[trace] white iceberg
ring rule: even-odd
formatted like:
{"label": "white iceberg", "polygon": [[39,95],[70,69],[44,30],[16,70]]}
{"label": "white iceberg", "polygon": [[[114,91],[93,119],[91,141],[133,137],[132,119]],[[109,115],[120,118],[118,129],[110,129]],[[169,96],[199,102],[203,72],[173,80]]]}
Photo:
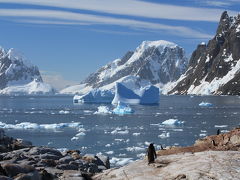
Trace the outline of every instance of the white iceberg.
{"label": "white iceberg", "polygon": [[212,107],[214,105],[212,103],[206,102],[202,102],[198,105],[201,107]]}
{"label": "white iceberg", "polygon": [[158,104],[159,102],[159,88],[150,85],[140,89],[141,90],[132,90],[126,87],[122,84],[120,83],[116,83],[115,91],[115,95],[113,101],[112,99],[112,104],[116,104],[119,102],[121,102],[127,104]]}
{"label": "white iceberg", "polygon": [[169,132],[165,132],[159,135],[157,136],[162,139],[170,137],[170,133]]}
{"label": "white iceberg", "polygon": [[75,95],[73,98],[73,102],[76,103],[111,103],[114,96],[114,93],[112,91],[108,90],[92,89],[94,90],[92,90],[86,94],[84,95]]}
{"label": "white iceberg", "polygon": [[182,125],[186,122],[185,121],[181,121],[177,119],[169,119],[162,122],[163,125],[171,125],[169,126],[173,125],[177,126],[178,125]]}
{"label": "white iceberg", "polygon": [[118,104],[117,107],[113,109],[113,113],[116,114],[122,115],[125,114],[131,114],[135,112],[129,107],[130,106],[126,104],[119,101],[118,100]]}
{"label": "white iceberg", "polygon": [[112,114],[112,111],[108,108],[110,107],[104,106],[99,106],[98,109],[99,110],[93,113],[96,114]]}
{"label": "white iceberg", "polygon": [[147,86],[141,89],[141,95],[140,104],[158,104],[159,102],[159,97],[160,99],[159,93],[160,95],[159,88],[156,87],[151,85],[152,86]]}

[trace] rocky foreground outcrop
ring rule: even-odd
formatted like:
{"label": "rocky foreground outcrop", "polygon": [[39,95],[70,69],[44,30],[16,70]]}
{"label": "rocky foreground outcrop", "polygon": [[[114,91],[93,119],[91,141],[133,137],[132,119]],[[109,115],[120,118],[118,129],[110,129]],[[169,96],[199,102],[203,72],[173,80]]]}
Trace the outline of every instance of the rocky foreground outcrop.
{"label": "rocky foreground outcrop", "polygon": [[187,179],[191,180],[206,179],[212,179],[216,180],[225,179],[237,180],[240,176],[240,129],[235,129],[230,132],[224,134],[209,136],[204,138],[196,141],[196,142],[193,146],[185,147],[172,147],[168,149],[161,150],[157,152],[158,157],[155,163],[148,165],[147,161],[146,159],[137,161],[125,166],[118,169],[112,169],[104,171],[104,173],[98,174],[93,177],[94,180],[162,180],[160,179],[169,180],[174,180]]}
{"label": "rocky foreground outcrop", "polygon": [[148,165],[147,160],[145,159],[133,162],[126,166],[116,169],[110,169],[109,157],[99,155],[83,155],[77,150],[73,150],[62,153],[54,148],[32,146],[31,142],[25,141],[20,139],[16,139],[6,136],[3,130],[0,130],[0,180],[52,180],[56,179],[65,180],[86,180],[90,179],[99,180],[106,180],[110,179],[117,180],[145,180],[192,179],[239,179],[240,175],[240,127],[224,134],[210,136],[197,140],[193,146],[185,147],[172,147],[168,149],[164,149],[157,152],[158,157],[155,163]]}
{"label": "rocky foreground outcrop", "polygon": [[101,155],[95,155],[87,154],[83,156],[78,150],[72,150],[62,153],[54,148],[44,147],[40,147],[32,146],[32,143],[21,139],[16,139],[6,136],[3,130],[0,129],[0,180],[51,180],[55,179],[70,180],[87,180],[92,178],[90,177],[94,174],[110,168],[109,158],[105,156]]}

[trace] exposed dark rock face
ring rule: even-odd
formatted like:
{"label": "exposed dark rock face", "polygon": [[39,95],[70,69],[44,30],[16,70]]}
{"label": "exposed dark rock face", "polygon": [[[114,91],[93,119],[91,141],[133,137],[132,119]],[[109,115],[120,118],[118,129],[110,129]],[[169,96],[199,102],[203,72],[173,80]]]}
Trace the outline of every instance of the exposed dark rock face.
{"label": "exposed dark rock face", "polygon": [[153,84],[160,83],[164,84],[170,81],[173,81],[179,78],[181,74],[185,72],[186,69],[187,59],[185,55],[184,49],[173,43],[165,41],[145,41],[133,52],[129,51],[120,59],[115,60],[99,69],[98,71],[92,74],[84,81],[82,83],[94,88],[98,88],[112,83],[124,77],[129,76],[133,76],[138,77],[142,80],[148,80]]}
{"label": "exposed dark rock face", "polygon": [[42,78],[39,71],[37,67],[30,64],[26,64],[26,63],[23,57],[15,52],[15,50],[11,49],[7,52],[2,48],[0,48],[0,89],[3,89],[8,86],[8,84],[19,82],[24,83],[28,83],[34,80],[34,79],[38,81],[38,82],[42,82]]}
{"label": "exposed dark rock face", "polygon": [[236,95],[240,95],[240,53],[240,15],[233,17],[229,17],[226,11],[222,13],[216,34],[213,39],[210,40],[207,45],[204,44],[198,45],[197,49],[194,51],[190,60],[186,73],[179,79],[177,85],[168,93],[173,94],[213,94]]}
{"label": "exposed dark rock face", "polygon": [[109,158],[103,155],[93,155],[87,154],[82,156],[79,150],[72,150],[62,153],[54,148],[44,147],[39,147],[33,146],[30,142],[19,139],[15,139],[11,137],[6,136],[3,130],[1,128],[0,131],[0,180],[4,179],[8,180],[12,179],[21,180],[29,179],[34,180],[42,180],[65,179],[69,180],[74,179],[85,180],[90,179],[93,174],[97,173],[110,168]]}

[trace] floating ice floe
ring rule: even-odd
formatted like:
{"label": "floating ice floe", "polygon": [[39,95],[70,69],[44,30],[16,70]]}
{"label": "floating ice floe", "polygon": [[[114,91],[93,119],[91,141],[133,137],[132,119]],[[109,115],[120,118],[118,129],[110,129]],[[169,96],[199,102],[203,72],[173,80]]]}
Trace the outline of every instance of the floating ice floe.
{"label": "floating ice floe", "polygon": [[167,119],[169,120],[165,120],[165,121],[161,123],[164,125],[169,125],[172,126],[170,125],[176,126],[185,124],[185,121],[181,121],[177,119]]}
{"label": "floating ice floe", "polygon": [[204,137],[208,135],[206,133],[202,133],[198,135],[201,137]]}
{"label": "floating ice floe", "polygon": [[111,134],[120,134],[125,135],[123,134],[128,134],[130,132],[127,130],[118,130],[116,129],[112,131]]}
{"label": "floating ice floe", "polygon": [[79,137],[75,136],[71,138],[71,141],[75,141],[79,139]]}
{"label": "floating ice floe", "polygon": [[141,134],[139,133],[134,133],[131,135],[135,136],[139,136]]}
{"label": "floating ice floe", "polygon": [[61,110],[60,109],[59,114],[69,114],[70,112],[66,110]]}
{"label": "floating ice floe", "polygon": [[198,105],[201,107],[212,107],[214,105],[212,103],[206,102],[202,102]]}
{"label": "floating ice floe", "polygon": [[138,156],[136,157],[140,158],[144,158],[146,155],[146,153],[141,153],[136,155]]}
{"label": "floating ice floe", "polygon": [[229,126],[227,125],[216,125],[213,127],[220,128],[225,128]]}
{"label": "floating ice floe", "polygon": [[109,152],[104,152],[109,155],[114,154],[114,151],[107,151]]}
{"label": "floating ice floe", "polygon": [[165,132],[159,135],[158,136],[158,137],[163,139],[166,138],[170,137],[170,133],[169,132]]}
{"label": "floating ice floe", "polygon": [[93,113],[96,114],[112,114],[112,111],[108,108],[110,107],[104,106],[99,106],[98,109],[99,110]]}
{"label": "floating ice floe", "polygon": [[144,151],[145,151],[145,148],[141,147],[137,147],[133,146],[134,147],[127,147],[126,150],[130,152]]}
{"label": "floating ice floe", "polygon": [[0,123],[0,128],[7,129],[36,129],[36,130],[40,129],[51,130],[67,128],[81,128],[82,126],[80,122],[64,123],[44,124],[40,124],[27,122],[23,122],[18,124],[8,124],[1,122]]}
{"label": "floating ice floe", "polygon": [[126,87],[122,84],[120,83],[116,83],[115,90],[115,95],[113,101],[112,99],[112,104],[117,104],[119,101],[124,103],[131,104],[158,104],[159,102],[159,88],[150,85],[140,89],[141,90],[136,91],[130,89]]}
{"label": "floating ice floe", "polygon": [[81,126],[78,130],[79,134],[78,132],[72,139],[71,137],[71,141],[74,141],[80,139],[80,137],[84,136],[87,134],[85,132],[87,131],[83,128]]}
{"label": "floating ice floe", "polygon": [[130,114],[134,113],[134,112],[129,105],[126,104],[119,101],[117,107],[113,109],[113,113],[115,114],[122,115],[126,114]]}

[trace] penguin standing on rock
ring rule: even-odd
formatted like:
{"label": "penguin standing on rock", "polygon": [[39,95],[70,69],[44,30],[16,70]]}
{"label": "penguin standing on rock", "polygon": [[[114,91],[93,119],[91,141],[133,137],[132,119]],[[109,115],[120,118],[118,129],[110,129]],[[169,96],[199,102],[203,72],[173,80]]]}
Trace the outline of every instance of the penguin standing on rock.
{"label": "penguin standing on rock", "polygon": [[157,157],[155,149],[153,143],[151,143],[148,148],[147,152],[148,158],[148,164],[153,163],[154,163],[154,162]]}

